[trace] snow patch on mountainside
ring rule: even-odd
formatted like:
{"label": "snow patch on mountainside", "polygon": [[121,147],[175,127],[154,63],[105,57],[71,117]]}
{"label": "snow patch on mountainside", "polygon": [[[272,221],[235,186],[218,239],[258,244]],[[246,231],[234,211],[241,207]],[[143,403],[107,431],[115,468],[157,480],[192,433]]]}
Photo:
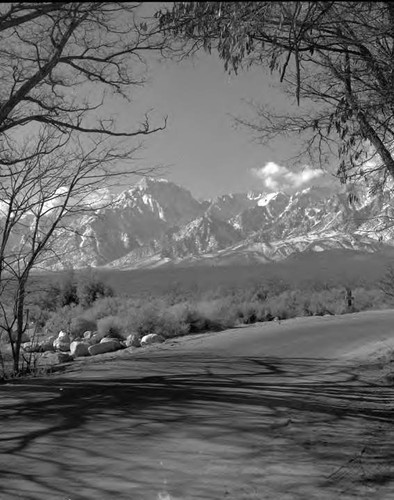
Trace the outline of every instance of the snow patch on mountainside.
{"label": "snow patch on mountainside", "polygon": [[[392,189],[386,188],[372,196],[368,189],[361,186],[354,188],[357,195],[351,204],[346,190],[334,192],[332,187],[309,187],[291,195],[282,192],[266,193],[253,192],[224,195],[209,201],[198,201],[185,189],[164,179],[146,178],[117,195],[105,190],[90,193],[85,200],[94,210],[69,220],[67,231],[57,230],[53,248],[58,257],[45,261],[47,268],[56,269],[71,265],[76,268],[89,265],[136,269],[170,265],[219,265],[233,263],[267,262],[284,259],[293,254],[308,251],[321,251],[338,248],[373,252],[383,244],[394,245],[394,205],[391,197]],[[23,230],[11,243],[17,247],[29,231],[30,220],[27,216]]]}
{"label": "snow patch on mountainside", "polygon": [[259,206],[267,206],[271,201],[276,199],[280,193],[270,193],[258,199],[257,204]]}

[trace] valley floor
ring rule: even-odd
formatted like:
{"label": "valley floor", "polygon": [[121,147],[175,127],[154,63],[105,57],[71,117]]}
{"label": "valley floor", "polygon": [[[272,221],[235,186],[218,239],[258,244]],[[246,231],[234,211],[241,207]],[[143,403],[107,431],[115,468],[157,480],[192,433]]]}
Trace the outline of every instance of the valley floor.
{"label": "valley floor", "polygon": [[239,328],[208,335],[197,335],[169,341],[159,346],[133,352],[128,350],[71,364],[65,372],[41,379],[20,380],[0,386],[0,422],[2,429],[0,440],[0,499],[5,500],[106,500],[267,499],[390,499],[394,497],[394,387],[391,381],[390,349],[394,346],[394,310],[367,312],[336,317],[304,318]]}

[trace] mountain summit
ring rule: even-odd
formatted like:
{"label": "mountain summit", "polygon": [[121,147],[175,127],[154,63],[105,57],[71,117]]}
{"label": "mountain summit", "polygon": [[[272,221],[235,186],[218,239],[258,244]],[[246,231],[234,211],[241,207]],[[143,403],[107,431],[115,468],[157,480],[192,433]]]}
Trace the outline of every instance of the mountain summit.
{"label": "mountain summit", "polygon": [[106,199],[113,200],[104,207],[72,219],[68,231],[59,231],[53,248],[59,257],[46,262],[47,268],[60,269],[64,267],[107,266],[122,268],[134,268],[151,267],[168,264],[180,264],[185,265],[207,263],[217,265],[238,262],[263,262],[281,260],[297,252],[326,250],[336,248],[354,249],[372,252],[383,244],[394,245],[394,230],[389,228],[382,230],[382,221],[390,219],[394,216],[389,188],[372,197],[364,190],[359,188],[354,202],[350,203],[346,192],[333,192],[332,188],[311,187],[290,195],[283,192],[271,193],[241,193],[224,195],[210,201],[197,201],[189,191],[165,179],[146,178],[117,195],[106,194]]}

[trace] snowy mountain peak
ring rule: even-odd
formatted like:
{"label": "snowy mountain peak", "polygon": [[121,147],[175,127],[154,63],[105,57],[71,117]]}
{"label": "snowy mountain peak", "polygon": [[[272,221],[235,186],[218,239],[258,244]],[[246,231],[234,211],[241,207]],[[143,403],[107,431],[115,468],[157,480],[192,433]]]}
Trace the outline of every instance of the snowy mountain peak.
{"label": "snowy mountain peak", "polygon": [[61,260],[53,259],[48,265],[53,269],[71,265],[75,267],[111,265],[136,268],[154,266],[169,263],[208,261],[215,262],[235,262],[239,259],[265,261],[283,259],[295,252],[318,251],[335,248],[342,248],[375,251],[382,235],[386,244],[394,246],[394,228],[384,227],[384,221],[394,218],[394,209],[390,192],[389,188],[374,196],[357,186],[358,203],[349,203],[348,195],[345,191],[334,193],[332,188],[311,187],[290,195],[282,192],[270,193],[236,193],[220,196],[212,201],[197,201],[188,190],[164,179],[145,178],[114,197],[106,191],[99,193],[92,192],[89,199],[93,207],[99,199],[113,200],[103,208],[74,218],[68,231],[59,230],[54,241],[54,249],[61,256]]}
{"label": "snowy mountain peak", "polygon": [[155,177],[147,176],[145,176],[139,180],[135,185],[136,189],[144,190],[148,189],[153,186],[151,185],[160,184],[167,184],[171,182],[167,180],[167,179]]}
{"label": "snowy mountain peak", "polygon": [[266,193],[257,193],[253,191],[249,191],[247,194],[247,198],[252,201],[257,201],[265,197],[269,195]]}
{"label": "snowy mountain peak", "polygon": [[268,205],[271,201],[275,200],[280,196],[286,196],[284,193],[280,192],[273,192],[275,193],[270,193],[266,195],[265,195],[258,199],[257,204],[259,206],[264,206]]}

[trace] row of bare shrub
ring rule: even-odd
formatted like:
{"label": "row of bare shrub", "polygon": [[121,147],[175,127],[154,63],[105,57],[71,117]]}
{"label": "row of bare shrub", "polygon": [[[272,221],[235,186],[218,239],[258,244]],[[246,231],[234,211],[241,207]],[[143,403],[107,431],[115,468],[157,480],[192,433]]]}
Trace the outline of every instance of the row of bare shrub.
{"label": "row of bare shrub", "polygon": [[276,295],[272,294],[241,292],[233,293],[221,298],[208,297],[198,300],[185,300],[174,304],[172,300],[164,298],[148,301],[114,297],[108,297],[96,300],[87,310],[78,305],[68,305],[50,314],[45,326],[48,333],[52,334],[62,330],[68,330],[75,338],[81,335],[87,330],[96,330],[111,337],[126,338],[131,332],[141,336],[151,333],[159,333],[168,339],[187,334],[221,330],[242,324],[270,321],[276,318],[282,320],[300,316],[314,316],[330,314],[343,314],[347,312],[393,307],[381,290],[358,288],[353,290],[354,304],[350,311],[346,304],[344,289],[338,288],[317,291],[296,290],[283,291]]}

